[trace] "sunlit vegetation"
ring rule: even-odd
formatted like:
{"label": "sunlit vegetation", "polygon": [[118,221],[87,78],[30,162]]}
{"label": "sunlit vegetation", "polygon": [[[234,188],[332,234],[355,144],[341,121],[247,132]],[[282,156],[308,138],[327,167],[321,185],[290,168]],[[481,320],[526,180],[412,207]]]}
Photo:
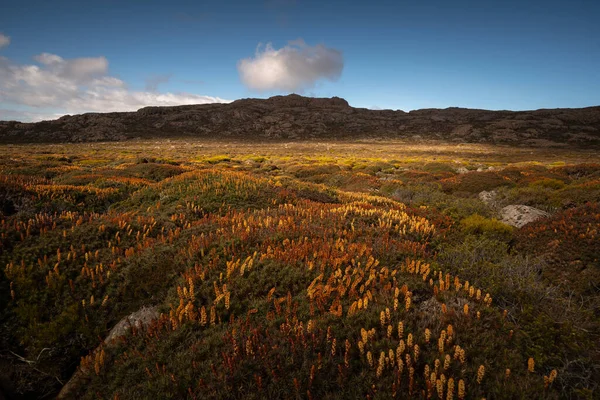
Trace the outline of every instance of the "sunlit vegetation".
{"label": "sunlit vegetation", "polygon": [[[600,380],[600,246],[600,166],[589,155],[549,154],[477,147],[413,147],[411,154],[380,144],[341,145],[325,144],[265,147],[261,145],[207,144],[188,142],[135,142],[115,144],[4,147],[0,149],[0,352],[1,388],[11,396],[53,396],[79,370],[67,397],[96,399],[173,398],[237,398],[368,399],[595,398]],[[119,320],[144,306],[157,306],[160,316],[147,328],[135,329],[109,346],[103,339]],[[498,206],[525,203],[553,213],[518,230],[495,219]],[[486,204],[476,196],[483,190],[496,192],[495,202]]]}

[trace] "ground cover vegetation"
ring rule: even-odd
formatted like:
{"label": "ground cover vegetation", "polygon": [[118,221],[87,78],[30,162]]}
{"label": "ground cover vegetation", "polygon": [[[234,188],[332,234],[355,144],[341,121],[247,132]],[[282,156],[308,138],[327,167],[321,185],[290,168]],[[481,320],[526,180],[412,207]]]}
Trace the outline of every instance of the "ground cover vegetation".
{"label": "ground cover vegetation", "polygon": [[[175,141],[2,146],[0,155],[0,388],[10,398],[48,398],[56,395],[71,378],[65,398],[99,399],[169,398],[214,399],[237,398],[365,399],[598,398],[600,375],[600,162],[594,152],[463,145],[391,143],[240,143]],[[519,229],[501,222],[497,210],[512,203],[533,206],[550,214]],[[107,344],[106,335],[122,318],[144,307],[154,307],[159,315],[146,327],[131,327],[126,334]],[[483,202],[480,192],[494,192],[493,200]]]}

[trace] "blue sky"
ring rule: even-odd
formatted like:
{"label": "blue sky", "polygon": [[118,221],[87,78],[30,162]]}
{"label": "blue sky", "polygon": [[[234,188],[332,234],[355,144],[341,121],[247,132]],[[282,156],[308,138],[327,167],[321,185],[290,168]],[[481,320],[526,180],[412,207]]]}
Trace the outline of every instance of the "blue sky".
{"label": "blue sky", "polygon": [[[229,100],[294,92],[314,96],[341,96],[355,106],[410,110],[422,108],[455,106],[494,109],[527,109],[600,105],[600,1],[371,1],[367,2],[283,0],[239,1],[43,1],[4,2],[0,14],[0,68],[0,118],[32,119],[75,112],[121,110],[149,104],[169,104]],[[60,57],[39,57],[41,53]]]}

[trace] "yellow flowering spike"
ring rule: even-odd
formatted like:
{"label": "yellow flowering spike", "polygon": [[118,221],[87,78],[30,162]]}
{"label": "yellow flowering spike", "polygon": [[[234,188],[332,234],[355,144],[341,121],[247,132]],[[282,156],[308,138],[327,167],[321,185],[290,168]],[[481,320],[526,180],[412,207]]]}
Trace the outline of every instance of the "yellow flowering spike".
{"label": "yellow flowering spike", "polygon": [[478,367],[477,378],[477,383],[480,385],[484,377],[485,373],[485,367],[482,365],[480,365],[479,369]]}
{"label": "yellow flowering spike", "polygon": [[216,321],[216,310],[214,306],[211,306],[210,313],[210,323],[211,325],[215,325]]}
{"label": "yellow flowering spike", "polygon": [[385,366],[385,352],[382,351],[379,358],[378,367],[376,372],[376,376],[379,378],[382,374]]}
{"label": "yellow flowering spike", "polygon": [[453,400],[454,390],[454,380],[453,378],[449,378],[448,380],[447,387],[447,393],[446,400]]}
{"label": "yellow flowering spike", "polygon": [[445,357],[444,364],[444,370],[448,370],[450,367],[451,362],[451,358],[450,355],[447,354]]}
{"label": "yellow flowering spike", "polygon": [[440,399],[443,399],[444,389],[442,381],[439,378],[436,382],[436,387],[438,395]]}
{"label": "yellow flowering spike", "polygon": [[406,347],[405,344],[404,340],[401,339],[399,343],[398,350],[400,353],[401,355],[404,352]]}
{"label": "yellow flowering spike", "polygon": [[367,353],[367,360],[370,367],[373,367],[373,359],[372,354],[369,350]]}
{"label": "yellow flowering spike", "polygon": [[403,322],[399,322],[398,325],[398,335],[399,339],[401,339],[403,338],[404,328]]}
{"label": "yellow flowering spike", "polygon": [[528,361],[528,371],[532,373],[534,372],[535,366],[535,362],[533,358],[529,358]]}
{"label": "yellow flowering spike", "polygon": [[464,380],[460,379],[458,385],[458,399],[461,400],[465,399],[466,394],[466,390]]}

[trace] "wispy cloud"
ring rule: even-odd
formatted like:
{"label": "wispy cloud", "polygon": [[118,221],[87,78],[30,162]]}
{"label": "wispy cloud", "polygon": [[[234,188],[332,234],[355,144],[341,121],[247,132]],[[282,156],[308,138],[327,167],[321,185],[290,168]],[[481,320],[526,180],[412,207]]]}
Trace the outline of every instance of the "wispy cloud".
{"label": "wispy cloud", "polygon": [[185,79],[180,81],[186,84],[197,85],[201,85],[205,84],[205,81],[199,80],[189,79]]}
{"label": "wispy cloud", "polygon": [[334,81],[340,78],[344,65],[342,53],[338,50],[319,44],[315,46],[308,46],[301,38],[290,42],[285,46],[277,50],[269,42],[266,46],[259,45],[254,57],[243,59],[238,62],[238,70],[241,80],[248,88],[258,91],[302,91],[314,87],[317,81],[324,79]]}
{"label": "wispy cloud", "polygon": [[5,35],[1,33],[0,34],[0,48],[7,46],[10,44],[10,37]]}
{"label": "wispy cloud", "polygon": [[61,115],[88,112],[132,111],[149,105],[162,106],[224,102],[228,101],[218,97],[206,96],[189,93],[158,93],[158,86],[171,78],[166,76],[155,76],[148,80],[145,91],[130,90],[125,82],[109,74],[108,69],[109,63],[105,57],[96,57],[65,59],[55,54],[43,53],[34,57],[36,63],[28,64],[19,64],[0,56],[0,102],[7,108],[14,108],[14,111],[0,110],[0,120],[21,117],[25,120],[36,120],[45,119],[49,116],[59,117]]}
{"label": "wispy cloud", "polygon": [[158,86],[169,82],[172,76],[172,74],[164,74],[160,75],[153,75],[145,79],[145,90],[153,92],[155,92],[158,90]]}

